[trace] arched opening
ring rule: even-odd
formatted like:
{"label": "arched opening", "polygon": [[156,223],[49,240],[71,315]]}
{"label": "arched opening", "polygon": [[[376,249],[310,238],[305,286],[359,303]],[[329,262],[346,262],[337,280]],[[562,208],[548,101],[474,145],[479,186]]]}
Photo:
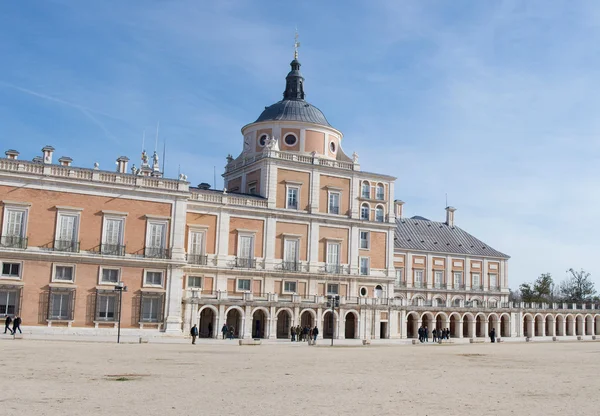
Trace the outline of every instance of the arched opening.
{"label": "arched opening", "polygon": [[277,315],[277,324],[276,337],[280,339],[287,339],[291,337],[290,330],[292,318],[290,313],[286,310],[281,310]]}
{"label": "arched opening", "polygon": [[484,330],[485,322],[485,317],[479,314],[476,318],[476,337],[484,337],[488,336],[486,335]]}
{"label": "arched opening", "polygon": [[552,315],[547,315],[545,318],[545,330],[546,336],[555,336],[555,332],[554,331],[555,327],[554,323],[554,319]]}
{"label": "arched opening", "polygon": [[315,322],[316,322],[312,313],[310,312],[315,312],[309,309],[304,309],[300,314],[300,323],[302,328],[306,327],[307,325],[310,329],[315,327]]}
{"label": "arched opening", "polygon": [[418,296],[411,298],[411,305],[415,306],[419,306],[423,304],[424,303],[424,299],[422,297]]}
{"label": "arched opening", "polygon": [[461,305],[461,299],[459,298],[455,298],[452,302],[452,306],[456,307],[460,307]]}
{"label": "arched opening", "polygon": [[501,322],[501,337],[509,337],[511,336],[510,325],[510,319],[507,315],[503,315],[500,320]]}
{"label": "arched opening", "polygon": [[445,327],[447,319],[444,318],[446,317],[441,315],[443,314],[439,314],[436,316],[435,329],[439,332],[446,328]]}
{"label": "arched opening", "polygon": [[383,289],[381,285],[377,285],[375,288],[374,295],[375,298],[382,298],[383,296]]}
{"label": "arched opening", "polygon": [[267,321],[267,315],[261,308],[253,313],[252,328],[252,334],[253,338],[266,338],[268,334],[267,333],[267,329],[266,325]]}
{"label": "arched opening", "polygon": [[207,307],[200,312],[199,325],[199,338],[213,338],[216,333],[215,329],[216,325],[216,314],[211,308]]}
{"label": "arched opening", "polygon": [[376,199],[379,200],[384,200],[385,198],[385,196],[384,185],[379,183],[376,187]]}
{"label": "arched opening", "polygon": [[533,322],[533,317],[530,315],[525,315],[523,319],[523,335],[526,337],[530,338],[534,336]]}
{"label": "arched opening", "polygon": [[353,339],[358,337],[358,321],[355,314],[351,312],[346,314],[345,323],[345,338],[348,339]]}
{"label": "arched opening", "polygon": [[428,330],[428,335],[431,336],[433,327],[433,316],[432,316],[428,313],[424,313],[421,318],[422,322],[422,326],[423,328]]}
{"label": "arched opening", "polygon": [[575,324],[574,319],[572,315],[568,315],[566,318],[566,335],[569,336],[574,336],[575,334]]}
{"label": "arched opening", "polygon": [[337,325],[337,320],[335,314],[330,311],[326,311],[323,315],[323,338],[327,339],[331,339],[332,337],[336,337],[336,333],[335,329]]}
{"label": "arched opening", "polygon": [[535,330],[534,332],[536,337],[539,337],[544,336],[544,327],[545,323],[543,317],[540,315],[536,315],[534,319],[535,319]]}
{"label": "arched opening", "polygon": [[577,336],[581,336],[584,335],[584,321],[582,316],[580,315],[579,314],[576,318],[576,334]]}
{"label": "arched opening", "polygon": [[473,331],[473,317],[470,315],[464,315],[463,318],[463,337],[466,338],[471,338],[474,336]]}
{"label": "arched opening", "polygon": [[243,317],[239,310],[235,308],[231,308],[227,313],[226,320],[226,324],[229,332],[232,332],[234,338],[239,338],[242,331]]}
{"label": "arched opening", "polygon": [[451,315],[450,318],[450,329],[449,327],[450,332],[450,336],[453,338],[460,338],[460,318],[455,315]]}
{"label": "arched opening", "polygon": [[497,338],[502,336],[502,332],[501,328],[499,324],[498,318],[497,316],[492,314],[488,316],[489,327],[489,331],[490,333],[493,329]]}
{"label": "arched opening", "polygon": [[593,319],[591,315],[587,315],[585,318],[585,335],[594,335],[593,332]]}
{"label": "arched opening", "polygon": [[600,335],[600,315],[596,315],[594,319],[595,325],[595,335]]}
{"label": "arched opening", "polygon": [[363,203],[361,206],[360,213],[360,219],[363,220],[369,220],[370,214],[370,208],[368,204],[367,203]]}
{"label": "arched opening", "polygon": [[366,199],[370,199],[371,194],[370,196],[371,191],[370,184],[368,181],[363,181],[361,187],[361,197]]}
{"label": "arched opening", "polygon": [[418,320],[415,313],[409,313],[407,317],[407,338],[418,338]]}
{"label": "arched opening", "polygon": [[556,336],[563,336],[565,335],[564,330],[564,319],[562,315],[556,315],[555,320],[555,332]]}

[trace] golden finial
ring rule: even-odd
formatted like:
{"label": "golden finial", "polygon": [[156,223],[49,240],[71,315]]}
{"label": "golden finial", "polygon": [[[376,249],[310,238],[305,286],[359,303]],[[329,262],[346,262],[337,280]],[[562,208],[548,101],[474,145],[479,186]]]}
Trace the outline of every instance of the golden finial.
{"label": "golden finial", "polygon": [[300,43],[298,40],[299,35],[298,34],[297,27],[296,29],[295,35],[294,50],[294,59],[298,60],[298,48],[300,47]]}

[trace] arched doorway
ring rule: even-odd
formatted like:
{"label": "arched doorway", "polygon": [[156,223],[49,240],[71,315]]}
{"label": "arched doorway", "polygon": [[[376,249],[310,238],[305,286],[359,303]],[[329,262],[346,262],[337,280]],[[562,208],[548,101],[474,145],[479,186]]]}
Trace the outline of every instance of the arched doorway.
{"label": "arched doorway", "polygon": [[564,319],[562,315],[556,315],[554,321],[555,319],[555,332],[556,336],[563,336],[565,335],[564,330]]}
{"label": "arched doorway", "polygon": [[485,317],[482,315],[477,315],[476,320],[476,337],[486,337],[485,330],[484,325],[485,327]]}
{"label": "arched doorway", "polygon": [[460,338],[460,327],[459,322],[460,324],[460,319],[456,314],[455,316],[454,314],[450,316],[450,329],[449,327],[450,332],[450,336],[453,338]]}
{"label": "arched doorway", "polygon": [[280,339],[284,339],[291,338],[290,330],[292,318],[291,313],[287,310],[283,309],[278,312],[277,317],[277,330],[276,337]]}
{"label": "arched doorway", "polygon": [[510,325],[510,319],[508,315],[502,315],[500,319],[501,335],[501,337],[509,337],[511,336]]}
{"label": "arched doorway", "polygon": [[345,319],[345,339],[353,339],[358,337],[358,320],[355,313],[351,312],[347,312]]}
{"label": "arched doorway", "polygon": [[545,332],[546,336],[555,336],[554,328],[555,329],[554,319],[552,315],[546,315],[545,320]]}
{"label": "arched doorway", "polygon": [[585,318],[585,335],[594,335],[593,332],[593,319],[591,315],[587,315]]}
{"label": "arched doorway", "polygon": [[473,331],[473,323],[474,319],[472,315],[466,313],[463,317],[463,337],[466,338],[471,338],[474,336]]}
{"label": "arched doorway", "polygon": [[242,313],[236,308],[231,308],[227,313],[226,318],[226,322],[227,326],[230,330],[233,329],[233,333],[235,338],[239,338],[242,333],[243,317]]}
{"label": "arched doorway", "polygon": [[262,309],[258,309],[254,311],[252,318],[252,338],[265,338],[269,335],[267,334],[268,328],[266,327],[267,321],[267,314]]}
{"label": "arched doorway", "polygon": [[594,319],[595,323],[595,335],[600,335],[600,315],[596,315]]}
{"label": "arched doorway", "polygon": [[534,323],[532,315],[526,314],[523,319],[523,334],[524,336],[529,338],[533,337],[534,334],[533,321]]}
{"label": "arched doorway", "polygon": [[422,322],[422,326],[423,328],[427,328],[429,336],[431,336],[433,328],[433,316],[429,313],[427,312],[423,314],[421,318]]}
{"label": "arched doorway", "polygon": [[569,336],[574,336],[575,334],[575,324],[574,317],[571,315],[567,315],[566,320],[566,335]]}
{"label": "arched doorway", "polygon": [[584,321],[582,316],[581,315],[577,315],[576,320],[576,335],[578,336],[580,336],[584,335]]}
{"label": "arched doorway", "polygon": [[335,329],[337,325],[337,319],[336,314],[328,310],[323,315],[323,338],[330,339],[337,336]]}
{"label": "arched doorway", "polygon": [[415,312],[412,312],[407,315],[406,321],[407,319],[407,338],[418,338],[418,319]]}
{"label": "arched doorway", "polygon": [[218,329],[216,329],[216,314],[211,307],[206,307],[200,311],[199,324],[198,329],[200,338],[212,338],[216,336],[218,332]]}
{"label": "arched doorway", "polygon": [[302,328],[306,327],[307,325],[310,329],[315,327],[315,322],[316,322],[313,315],[314,311],[311,309],[305,309],[300,312],[300,324]]}
{"label": "arched doorway", "polygon": [[543,317],[539,314],[535,316],[535,328],[534,332],[536,337],[539,337],[544,336],[544,327],[545,323]]}
{"label": "arched doorway", "polygon": [[435,329],[439,332],[446,328],[447,323],[447,319],[446,315],[442,313],[438,313],[436,316],[435,321]]}
{"label": "arched doorway", "polygon": [[489,329],[490,333],[493,329],[494,330],[497,337],[501,337],[502,336],[502,332],[501,328],[499,324],[498,316],[494,314],[490,314],[488,317],[489,327]]}

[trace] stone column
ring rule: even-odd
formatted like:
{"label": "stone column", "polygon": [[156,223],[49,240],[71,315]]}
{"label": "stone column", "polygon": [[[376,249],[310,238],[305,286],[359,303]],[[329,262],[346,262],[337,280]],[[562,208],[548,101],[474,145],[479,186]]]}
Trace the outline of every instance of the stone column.
{"label": "stone column", "polygon": [[253,324],[252,310],[251,306],[247,305],[246,304],[245,309],[244,318],[242,318],[243,322],[242,323],[242,338],[252,338],[252,322]]}
{"label": "stone column", "polygon": [[[452,264],[452,259],[450,255],[446,256],[445,265],[445,273],[446,285],[446,289],[452,289],[453,285]],[[448,298],[448,304],[451,305],[451,294]]]}
{"label": "stone column", "polygon": [[353,224],[350,229],[350,235],[348,251],[349,255],[349,260],[350,272],[352,275],[359,274],[359,238],[360,240],[359,232],[359,228]]}
{"label": "stone column", "polygon": [[319,332],[319,335],[322,339],[324,334],[323,331],[323,324],[322,319],[323,311],[321,307],[319,306],[317,309],[317,313],[316,320],[317,320],[316,324]]}
{"label": "stone column", "polygon": [[561,326],[562,332],[562,336],[565,336],[566,334],[566,321],[567,321],[566,317],[563,317]]}
{"label": "stone column", "polygon": [[222,335],[221,331],[222,325],[226,323],[225,306],[226,305],[218,305],[218,310],[216,326],[215,325],[214,331],[217,338],[218,338],[220,334]]}
{"label": "stone column", "polygon": [[487,317],[482,323],[483,323],[483,338],[487,338],[490,331],[489,330],[489,321]]}
{"label": "stone column", "polygon": [[182,298],[183,276],[183,269],[179,268],[169,268],[167,271],[167,276],[166,311],[165,333],[181,334],[182,330]]}
{"label": "stone column", "polygon": [[190,333],[191,326],[194,324],[198,324],[194,318],[193,320],[192,311],[192,303],[188,301],[184,301],[184,312],[183,317],[184,315],[183,324],[183,334],[186,335]]}
{"label": "stone column", "polygon": [[228,260],[228,248],[230,221],[230,216],[228,212],[221,211],[219,215],[217,227],[218,228],[216,246],[217,259],[217,263],[219,267],[226,267]]}
{"label": "stone column", "polygon": [[380,329],[381,315],[380,311],[376,310],[371,310],[374,315],[374,326],[375,324],[374,331],[374,339],[380,339],[381,337]]}
{"label": "stone column", "polygon": [[[319,206],[320,200],[320,174],[314,168],[310,175],[310,188],[309,193],[310,197],[309,208],[309,212],[314,213],[318,213],[320,208]],[[341,195],[340,198],[343,198],[347,196]],[[326,202],[328,205],[329,201]]]}
{"label": "stone column", "polygon": [[471,326],[470,330],[471,338],[475,338],[477,337],[476,330],[476,319],[473,319],[470,324]]}
{"label": "stone column", "polygon": [[275,216],[269,215],[265,222],[264,250],[264,254],[265,270],[273,270],[275,261],[274,256],[275,258],[276,225],[276,221]]}
{"label": "stone column", "polygon": [[310,265],[309,270],[312,273],[318,273],[319,251],[318,253],[319,245],[319,223],[313,220],[310,225],[309,234],[308,260]]}
{"label": "stone column", "polygon": [[[463,320],[461,319],[457,321],[458,326],[458,330],[459,334],[458,333],[458,338],[463,338]],[[454,334],[451,334],[451,336],[454,336]]]}

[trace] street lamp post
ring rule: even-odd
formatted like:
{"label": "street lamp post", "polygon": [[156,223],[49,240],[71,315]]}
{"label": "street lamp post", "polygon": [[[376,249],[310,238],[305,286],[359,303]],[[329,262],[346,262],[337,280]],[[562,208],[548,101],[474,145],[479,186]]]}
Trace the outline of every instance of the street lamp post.
{"label": "street lamp post", "polygon": [[122,281],[120,281],[116,283],[114,290],[118,292],[119,294],[118,318],[118,330],[117,343],[120,343],[120,337],[121,321],[122,299],[122,294],[123,292],[127,292],[127,288]]}
{"label": "street lamp post", "polygon": [[334,320],[335,307],[339,307],[340,303],[340,299],[339,295],[328,295],[327,298],[327,306],[332,308],[331,309],[331,325],[332,331],[331,346],[333,346],[335,333]]}

